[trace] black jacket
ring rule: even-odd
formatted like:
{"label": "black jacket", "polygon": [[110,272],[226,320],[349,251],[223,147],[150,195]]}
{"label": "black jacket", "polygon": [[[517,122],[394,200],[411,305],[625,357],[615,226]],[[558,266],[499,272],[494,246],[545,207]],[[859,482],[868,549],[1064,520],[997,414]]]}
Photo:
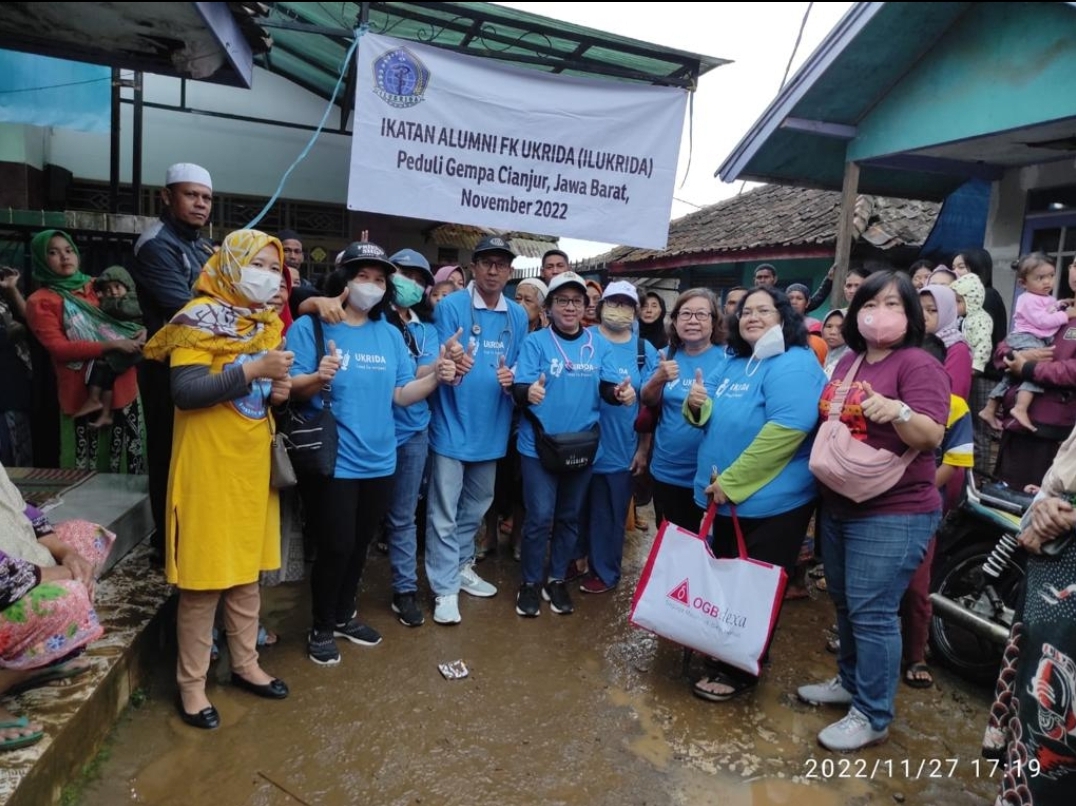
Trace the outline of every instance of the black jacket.
{"label": "black jacket", "polygon": [[135,261],[131,271],[138,290],[138,295],[148,335],[151,336],[173,317],[192,297],[194,285],[204,264],[212,254],[212,243],[199,235],[199,230],[174,220],[167,210],[142,234],[134,247]]}

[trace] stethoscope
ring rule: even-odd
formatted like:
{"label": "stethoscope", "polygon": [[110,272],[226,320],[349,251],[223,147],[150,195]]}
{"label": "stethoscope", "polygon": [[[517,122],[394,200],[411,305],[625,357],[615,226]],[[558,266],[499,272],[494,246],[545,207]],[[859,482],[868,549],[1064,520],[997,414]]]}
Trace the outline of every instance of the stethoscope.
{"label": "stethoscope", "polygon": [[[506,325],[501,331],[497,340],[505,345],[505,350],[506,356],[509,351],[509,345],[513,342],[514,334],[510,312],[505,310],[506,321]],[[470,311],[471,325],[470,332],[475,339],[481,335],[482,331],[482,327],[477,321],[475,315],[475,289],[472,283],[470,290]]]}
{"label": "stethoscope", "polygon": [[[580,348],[579,353],[580,361],[584,364],[590,364],[595,355],[595,348],[593,344],[593,332],[590,328],[585,328],[586,341]],[[556,336],[552,328],[550,328],[549,335],[555,347],[563,360],[565,368],[569,371],[573,371],[573,365]],[[589,350],[589,358],[586,356]]]}

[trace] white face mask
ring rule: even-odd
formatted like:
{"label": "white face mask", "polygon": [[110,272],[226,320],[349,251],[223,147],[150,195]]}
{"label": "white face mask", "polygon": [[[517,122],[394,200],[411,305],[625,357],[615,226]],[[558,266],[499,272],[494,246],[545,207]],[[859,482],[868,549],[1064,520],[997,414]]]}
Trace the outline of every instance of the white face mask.
{"label": "white face mask", "polygon": [[[755,343],[753,353],[748,363],[752,360],[759,361],[782,354],[786,351],[783,329],[782,324],[777,324],[765,331]],[[757,368],[756,366],[753,371],[750,367],[746,371],[748,375],[753,375]]]}
{"label": "white face mask", "polygon": [[279,292],[281,281],[281,275],[271,271],[250,267],[242,267],[241,272],[241,279],[235,286],[238,293],[251,303],[257,305],[265,305]]}
{"label": "white face mask", "polygon": [[377,305],[383,298],[385,294],[385,289],[375,283],[365,282],[352,282],[348,285],[349,291],[346,304],[360,311],[367,312]]}

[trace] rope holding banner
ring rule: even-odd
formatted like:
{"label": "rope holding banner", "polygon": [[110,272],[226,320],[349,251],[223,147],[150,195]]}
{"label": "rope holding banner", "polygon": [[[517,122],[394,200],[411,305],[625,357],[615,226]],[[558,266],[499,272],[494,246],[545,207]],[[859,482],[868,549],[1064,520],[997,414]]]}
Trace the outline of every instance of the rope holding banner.
{"label": "rope holding banner", "polygon": [[355,36],[344,57],[340,74],[321,120],[306,145],[284,173],[275,191],[261,211],[246,225],[245,229],[254,229],[278,200],[291,173],[308,155],[320,135],[333,108],[338,94],[345,79],[361,37],[367,32],[369,25],[363,24],[355,29]]}

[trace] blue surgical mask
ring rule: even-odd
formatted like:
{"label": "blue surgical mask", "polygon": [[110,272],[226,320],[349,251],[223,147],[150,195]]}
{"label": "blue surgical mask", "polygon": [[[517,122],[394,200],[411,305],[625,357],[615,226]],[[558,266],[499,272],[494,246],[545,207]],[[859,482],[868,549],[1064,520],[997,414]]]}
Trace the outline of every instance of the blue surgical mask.
{"label": "blue surgical mask", "polygon": [[402,308],[410,308],[417,304],[423,297],[424,290],[420,285],[409,278],[400,274],[393,274],[392,279],[395,289],[395,300],[397,305]]}

